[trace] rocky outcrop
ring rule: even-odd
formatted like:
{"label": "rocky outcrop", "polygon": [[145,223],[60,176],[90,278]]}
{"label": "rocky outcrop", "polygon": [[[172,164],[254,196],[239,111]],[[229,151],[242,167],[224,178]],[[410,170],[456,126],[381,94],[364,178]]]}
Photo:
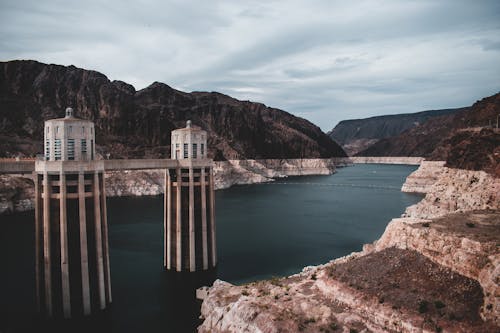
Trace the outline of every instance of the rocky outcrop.
{"label": "rocky outcrop", "polygon": [[34,184],[31,179],[12,175],[0,175],[0,214],[7,214],[34,209]]}
{"label": "rocky outcrop", "polygon": [[286,278],[256,282],[241,286],[235,286],[219,281],[211,288],[204,290],[204,299],[201,311],[205,319],[198,332],[282,332],[287,331],[322,332],[455,332],[494,332],[500,329],[500,282],[498,278],[500,271],[500,216],[499,179],[482,171],[461,170],[444,167],[442,162],[424,162],[404,186],[407,191],[426,192],[426,197],[418,204],[407,209],[403,217],[392,220],[379,240],[364,246],[363,251],[338,259],[324,265],[305,268],[303,272]]}
{"label": "rocky outcrop", "polygon": [[79,117],[95,121],[97,149],[103,156],[110,154],[110,158],[164,158],[170,155],[170,132],[174,129],[183,127],[188,119],[208,132],[208,156],[217,160],[240,159],[324,158],[346,156],[342,149],[316,126],[308,121],[281,110],[248,101],[241,101],[216,92],[196,92],[188,93],[176,90],[163,83],[156,82],[138,92],[132,86],[120,81],[111,81],[103,74],[70,66],[49,65],[33,61],[0,62],[0,157],[5,156],[31,155],[43,152],[43,121],[62,116],[67,106],[72,106]]}
{"label": "rocky outcrop", "polygon": [[418,203],[407,208],[403,216],[426,219],[440,217],[451,213],[464,212],[474,210],[496,210],[500,209],[500,179],[493,176],[482,171],[474,171],[448,168],[444,167],[438,179],[431,187],[424,198]]}
{"label": "rocky outcrop", "polygon": [[165,175],[165,170],[152,170],[136,171],[129,170],[120,172],[114,171],[110,172],[106,172],[105,176],[106,194],[108,197],[123,196],[150,196],[159,195],[164,193]]}
{"label": "rocky outcrop", "polygon": [[367,148],[382,139],[396,136],[407,130],[424,123],[428,120],[435,117],[452,114],[464,110],[465,108],[453,109],[433,110],[414,113],[389,115],[379,116],[362,119],[346,120],[341,121],[331,131],[327,133],[330,137],[342,146],[349,156],[351,156]]}
{"label": "rocky outcrop", "polygon": [[[394,247],[402,249],[408,249],[416,251],[434,262],[479,282],[484,292],[484,301],[481,310],[484,318],[498,321],[500,313],[500,281],[496,281],[500,270],[500,255],[498,247],[500,224],[500,212],[477,211],[475,212],[451,214],[445,218],[428,220],[409,218],[392,219],[383,235],[375,244],[373,249],[375,252]],[[370,249],[369,245],[366,250]]]}
{"label": "rocky outcrop", "polygon": [[444,161],[422,161],[418,169],[409,175],[403,185],[401,191],[409,193],[426,193],[430,192],[432,186],[437,182],[441,175],[445,171],[444,167],[445,163]]}
{"label": "rocky outcrop", "polygon": [[328,175],[334,173],[336,162],[332,159],[284,159],[280,160],[274,159],[266,160],[238,160],[220,161],[214,163],[214,171],[215,185],[216,189],[227,188],[233,185],[250,184],[255,183],[268,182],[278,178],[290,176],[317,175]]}

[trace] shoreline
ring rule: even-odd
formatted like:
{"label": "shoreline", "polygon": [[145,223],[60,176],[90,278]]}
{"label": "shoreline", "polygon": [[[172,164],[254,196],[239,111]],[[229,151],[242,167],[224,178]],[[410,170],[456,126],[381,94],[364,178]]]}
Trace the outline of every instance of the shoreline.
{"label": "shoreline", "polygon": [[[349,166],[356,164],[374,163],[379,164],[398,164],[417,165],[422,162],[423,158],[392,157],[388,158],[371,157],[367,158],[343,157],[341,158],[313,159],[291,159],[231,160],[214,162],[214,170],[215,190],[224,189],[236,185],[241,185],[271,182],[277,179],[292,176],[319,175],[330,175],[336,172],[336,168]],[[105,173],[106,183],[106,192],[108,197],[137,196],[154,196],[163,194],[164,186],[164,170],[128,170],[126,171],[109,171]],[[0,175],[0,215],[33,210],[34,206],[34,186],[30,177],[15,175]]]}
{"label": "shoreline", "polygon": [[[198,296],[203,299],[201,312],[204,320],[198,332],[268,332],[289,331],[335,331],[331,327],[379,332],[395,331],[410,332],[460,331],[469,332],[484,332],[500,327],[500,287],[495,279],[500,269],[500,254],[498,250],[500,223],[500,180],[482,171],[470,171],[444,167],[444,162],[423,162],[415,172],[408,176],[402,188],[406,192],[426,193],[425,197],[417,204],[408,207],[402,217],[392,219],[381,237],[373,243],[364,245],[363,250],[318,266],[305,267],[300,273],[288,277],[260,281],[240,286],[217,280],[212,287],[198,289]],[[374,271],[366,272],[359,268],[382,259],[395,260],[392,265],[382,264],[373,269],[394,269],[406,262],[408,272],[414,269],[413,273],[397,283],[411,284],[415,280],[412,288],[419,291],[414,295],[410,289],[400,289],[391,285],[382,288],[403,273],[392,272],[378,279],[372,276]],[[467,285],[477,293],[460,303],[454,301]],[[440,298],[438,306],[445,300],[444,310],[433,307],[430,293],[435,293]],[[446,285],[437,288],[432,276],[445,280],[450,276],[455,278]],[[419,308],[424,301],[431,304],[428,313]],[[349,270],[360,271],[359,275],[345,274],[345,266]],[[468,318],[464,313],[472,313]]]}

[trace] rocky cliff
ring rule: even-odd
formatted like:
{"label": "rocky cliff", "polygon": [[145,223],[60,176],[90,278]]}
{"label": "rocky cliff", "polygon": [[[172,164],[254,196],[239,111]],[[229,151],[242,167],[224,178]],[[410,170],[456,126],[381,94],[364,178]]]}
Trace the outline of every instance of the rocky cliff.
{"label": "rocky cliff", "polygon": [[236,286],[217,280],[212,287],[199,290],[199,296],[204,298],[201,311],[205,319],[198,332],[434,332],[497,332],[500,328],[500,282],[498,278],[500,271],[500,179],[481,171],[451,169],[443,166],[444,162],[424,162],[403,187],[409,191],[427,192],[426,197],[418,204],[407,209],[403,218],[392,219],[379,241],[364,246],[364,250],[319,266],[305,268],[301,273],[288,277]]}
{"label": "rocky cliff", "polygon": [[432,118],[446,115],[450,115],[466,109],[467,108],[458,108],[456,109],[433,110],[414,113],[378,116],[362,119],[344,120],[338,123],[331,131],[327,133],[330,137],[342,146],[347,153],[351,156],[367,148],[382,139],[397,136],[405,131],[420,125]]}
{"label": "rocky cliff", "polygon": [[495,129],[497,116],[500,112],[500,92],[475,103],[470,107],[455,113],[431,119],[420,125],[408,130],[397,136],[380,140],[362,152],[358,153],[359,156],[413,156],[424,157],[434,160],[445,160],[447,166],[457,168],[473,170],[482,170],[500,176],[500,130]]}
{"label": "rocky cliff", "polygon": [[169,157],[171,130],[185,126],[185,120],[190,119],[208,132],[209,156],[217,160],[234,159],[312,158],[326,158],[345,155],[342,149],[316,126],[304,119],[296,117],[284,111],[247,101],[240,101],[217,92],[197,92],[187,93],[173,89],[165,84],[157,82],[137,92],[132,85],[119,81],[111,81],[103,74],[70,66],[49,65],[33,61],[0,62],[0,156],[31,156],[42,152],[43,120],[62,116],[65,107],[72,106],[79,117],[92,120],[96,123],[98,150],[101,154],[110,154],[111,158]]}

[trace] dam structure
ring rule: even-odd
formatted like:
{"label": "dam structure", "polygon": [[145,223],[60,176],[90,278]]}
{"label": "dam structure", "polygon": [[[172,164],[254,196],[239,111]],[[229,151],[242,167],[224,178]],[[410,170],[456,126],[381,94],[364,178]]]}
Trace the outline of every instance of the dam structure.
{"label": "dam structure", "polygon": [[171,272],[213,272],[217,264],[215,226],[215,205],[213,167],[213,160],[207,157],[207,132],[198,127],[192,126],[191,121],[187,121],[187,127],[172,131],[172,159],[134,159],[112,160],[104,159],[95,152],[95,127],[92,121],[75,118],[72,108],[67,108],[65,117],[46,121],[44,128],[44,155],[34,160],[0,160],[0,174],[13,174],[32,175],[35,186],[35,252],[36,300],[39,313],[46,318],[65,319],[92,315],[107,309],[112,302],[105,182],[105,171],[118,171],[160,169],[165,170],[164,207],[164,268]]}
{"label": "dam structure", "polygon": [[112,301],[110,275],[106,197],[104,183],[104,161],[95,159],[95,135],[93,122],[76,118],[71,108],[67,108],[65,118],[46,120],[44,131],[44,159],[35,161],[34,181],[35,185],[35,242],[36,298],[39,311],[45,316],[51,318],[69,318],[87,315],[106,309]]}
{"label": "dam structure", "polygon": [[166,269],[179,272],[184,271],[192,272],[213,269],[216,265],[215,214],[214,184],[213,175],[213,161],[207,158],[207,132],[191,125],[191,121],[187,121],[186,128],[175,130],[171,132],[171,159],[179,161],[177,167],[166,170],[165,188],[164,247],[164,264]]}

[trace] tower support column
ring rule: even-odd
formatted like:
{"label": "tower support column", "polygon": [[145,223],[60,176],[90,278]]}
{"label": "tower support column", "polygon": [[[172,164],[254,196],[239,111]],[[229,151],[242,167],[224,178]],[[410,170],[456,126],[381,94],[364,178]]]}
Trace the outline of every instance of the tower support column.
{"label": "tower support column", "polygon": [[94,198],[94,211],[95,233],[96,256],[97,264],[98,286],[99,299],[100,309],[104,309],[106,304],[105,299],[104,269],[103,266],[103,252],[101,218],[100,198],[99,181],[98,173],[97,170],[94,174],[94,182],[93,186],[94,192],[93,194]]}
{"label": "tower support column", "polygon": [[52,300],[52,296],[51,255],[51,243],[50,212],[50,203],[51,189],[49,185],[49,176],[47,172],[43,172],[43,246],[44,268],[44,290],[45,302],[46,314],[51,317],[53,313]]}
{"label": "tower support column", "polygon": [[171,181],[169,169],[165,169],[165,192],[164,196],[165,200],[164,207],[164,242],[164,266],[168,269],[172,269],[171,250],[171,222],[172,224],[171,215],[171,199],[172,201],[171,194]]}
{"label": "tower support column", "polygon": [[181,240],[182,233],[181,226],[182,228],[181,213],[181,196],[182,180],[181,169],[178,167],[176,170],[177,175],[176,184],[176,258],[176,269],[179,273],[182,269],[182,239]]}
{"label": "tower support column", "polygon": [[62,296],[63,314],[64,318],[71,318],[70,286],[69,267],[68,244],[67,210],[66,203],[67,197],[66,175],[61,171],[59,174],[59,202],[60,212],[59,216],[60,220],[59,222],[60,238],[60,254],[61,276]]}
{"label": "tower support column", "polygon": [[194,182],[193,169],[191,166],[189,169],[189,261],[190,259],[189,266],[189,270],[193,273],[196,269],[195,233],[195,225],[194,218],[195,220],[194,211]]}
{"label": "tower support column", "polygon": [[202,237],[203,259],[203,268],[204,270],[208,269],[208,252],[207,229],[207,216],[206,193],[206,176],[205,167],[201,167],[201,173],[200,177],[201,181],[201,206],[202,228]]}
{"label": "tower support column", "polygon": [[215,206],[214,187],[213,168],[214,167],[210,166],[209,184],[210,190],[210,225],[211,229],[210,232],[211,240],[212,266],[216,267],[217,262],[216,241],[215,231],[216,233],[215,224]]}
{"label": "tower support column", "polygon": [[87,222],[86,217],[85,194],[85,181],[83,172],[79,172],[78,177],[78,193],[79,215],[80,248],[80,262],[82,286],[82,294],[83,314],[88,316],[91,312],[90,290],[89,281],[88,253],[87,242]]}

